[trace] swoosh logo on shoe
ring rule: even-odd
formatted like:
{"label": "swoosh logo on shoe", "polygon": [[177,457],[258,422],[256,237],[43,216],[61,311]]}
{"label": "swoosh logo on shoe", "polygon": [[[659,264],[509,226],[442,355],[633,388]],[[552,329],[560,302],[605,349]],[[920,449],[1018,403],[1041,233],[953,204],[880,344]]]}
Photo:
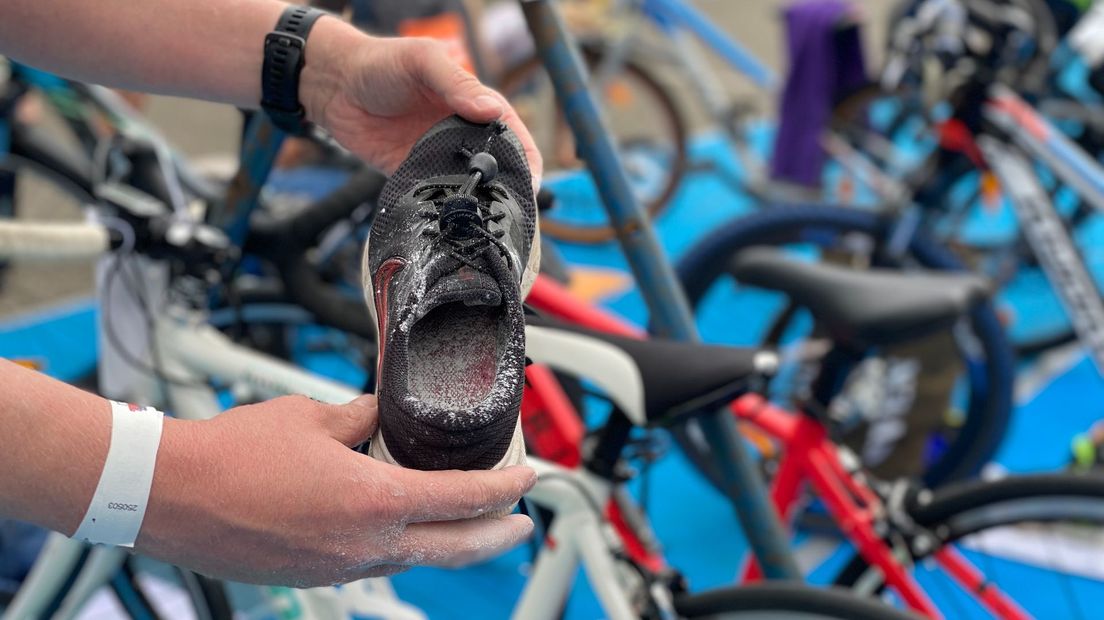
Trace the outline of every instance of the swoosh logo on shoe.
{"label": "swoosh logo on shoe", "polygon": [[400,257],[393,257],[383,262],[377,270],[374,279],[375,284],[374,299],[376,308],[378,328],[378,344],[376,390],[378,395],[382,374],[383,358],[386,345],[387,334],[389,289],[393,277],[407,265],[406,260]]}

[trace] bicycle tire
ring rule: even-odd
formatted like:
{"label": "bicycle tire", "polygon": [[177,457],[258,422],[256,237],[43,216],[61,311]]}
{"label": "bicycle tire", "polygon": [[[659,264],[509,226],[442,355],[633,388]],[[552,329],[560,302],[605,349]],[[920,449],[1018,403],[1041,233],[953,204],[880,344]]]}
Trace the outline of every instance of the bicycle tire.
{"label": "bicycle tire", "polygon": [[[873,238],[881,248],[891,229],[891,221],[874,213],[824,205],[778,207],[760,211],[724,225],[695,245],[675,268],[691,303],[696,308],[713,282],[724,273],[727,258],[745,247],[775,243],[829,233],[836,236],[857,233]],[[992,304],[982,304],[970,313],[971,325],[985,355],[985,389],[978,389],[960,430],[941,458],[924,473],[924,482],[931,486],[973,476],[992,457],[1005,433],[1011,413],[1014,357]],[[925,268],[947,271],[961,271],[965,269],[953,254],[921,234],[913,236],[906,256]],[[694,465],[716,486],[720,487],[706,447],[677,428],[676,438]]]}
{"label": "bicycle tire", "polygon": [[[1007,477],[999,480],[962,482],[936,490],[926,498],[922,492],[909,501],[908,514],[916,524],[935,534],[941,544],[918,553],[916,548],[910,548],[913,560],[918,563],[940,550],[974,535],[983,535],[1005,527],[1027,527],[1033,524],[1061,524],[1099,528],[1104,527],[1104,478],[1091,474],[1058,473]],[[852,587],[861,582],[869,571],[869,565],[857,554],[836,577],[836,586]],[[985,574],[986,583],[994,583],[994,571]]]}
{"label": "bicycle tire", "polygon": [[[671,135],[664,141],[673,145],[672,160],[666,168],[669,172],[668,180],[652,200],[643,205],[651,219],[657,218],[666,207],[677,190],[689,167],[688,146],[688,130],[686,122],[675,99],[651,71],[630,55],[624,59],[623,70],[645,89],[664,118],[664,126],[671,128]],[[615,238],[616,232],[608,223],[593,225],[582,225],[556,220],[555,209],[541,214],[541,233],[563,241],[592,244],[605,242]],[[500,89],[508,98],[513,91],[536,71],[543,70],[539,57],[533,57],[520,63],[505,74],[499,83]],[[583,56],[589,67],[600,66],[603,52],[600,45],[585,42],[581,45]],[[563,114],[557,104],[558,115],[561,119]]]}
{"label": "bicycle tire", "polygon": [[772,582],[739,587],[725,588],[676,598],[675,605],[680,617],[698,620],[709,618],[749,618],[766,619],[837,618],[851,620],[897,620],[916,619],[915,615],[896,609],[872,599],[858,597],[848,591],[835,588],[820,589],[796,583]]}

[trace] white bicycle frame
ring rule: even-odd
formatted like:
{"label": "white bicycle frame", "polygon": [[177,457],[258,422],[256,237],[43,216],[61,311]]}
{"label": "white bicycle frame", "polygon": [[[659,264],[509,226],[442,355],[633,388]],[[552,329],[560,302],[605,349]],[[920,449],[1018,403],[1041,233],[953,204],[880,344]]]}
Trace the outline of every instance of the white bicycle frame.
{"label": "white bicycle frame", "polygon": [[[527,498],[554,511],[556,516],[548,535],[556,544],[543,547],[512,617],[526,619],[557,618],[581,563],[608,619],[630,620],[638,617],[632,602],[644,583],[630,567],[617,560],[622,547],[619,538],[601,512],[613,492],[610,483],[582,470],[572,470],[530,456],[529,462],[541,477]],[[212,389],[203,386],[212,379],[229,386],[236,396],[259,400],[289,394],[303,394],[324,402],[345,403],[360,395],[360,391],[235,344],[205,321],[205,314],[172,304],[154,313],[153,334],[161,370],[175,381],[160,388],[154,380],[136,391],[134,401],[170,407],[173,415],[183,419],[208,419],[222,411]],[[265,588],[265,599],[286,611],[297,606],[302,618],[340,618],[355,615],[407,620],[426,617],[421,611],[398,599],[388,579],[365,579],[339,588]],[[96,224],[68,225],[0,222],[0,259],[79,260],[99,257],[109,250],[107,231]],[[85,544],[54,533],[43,548],[28,578],[3,616],[4,620],[41,617],[78,562]],[[129,553],[123,548],[96,546],[53,618],[72,618],[99,588],[111,580]]]}

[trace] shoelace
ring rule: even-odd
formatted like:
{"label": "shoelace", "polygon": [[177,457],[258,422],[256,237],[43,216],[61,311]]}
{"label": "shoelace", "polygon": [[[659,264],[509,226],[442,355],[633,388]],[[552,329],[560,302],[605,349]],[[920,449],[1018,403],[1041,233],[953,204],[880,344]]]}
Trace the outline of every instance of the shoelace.
{"label": "shoelace", "polygon": [[[441,231],[427,228],[422,234],[432,238],[434,244],[443,245],[443,251],[463,264],[479,271],[486,271],[485,267],[474,263],[473,259],[489,244],[494,244],[505,257],[509,257],[509,250],[500,239],[505,235],[505,230],[491,231],[486,227],[489,223],[501,221],[507,214],[503,212],[495,212],[480,199],[478,205],[481,221],[480,226],[469,226],[469,230],[477,234],[475,238],[468,240],[455,239],[444,235]],[[446,192],[428,200],[420,200],[434,204],[435,209],[423,209],[418,212],[419,216],[431,221],[438,221],[440,216],[439,208],[457,187],[452,185],[434,185],[425,187],[420,191],[429,192]]]}
{"label": "shoelace", "polygon": [[[435,205],[433,209],[420,209],[418,215],[428,220],[439,223],[437,230],[427,229],[422,233],[432,238],[434,244],[444,244],[443,250],[452,257],[467,266],[478,271],[486,271],[485,267],[477,264],[473,260],[489,244],[493,244],[509,262],[509,250],[501,240],[506,230],[490,231],[488,225],[493,222],[497,223],[506,216],[506,212],[494,212],[487,203],[503,202],[508,199],[499,189],[489,186],[471,187],[464,191],[469,182],[459,186],[452,184],[442,184],[430,185],[421,188],[416,196],[420,202],[429,202]],[[447,199],[459,193],[464,193],[472,198],[477,206],[480,224],[466,226],[467,231],[475,233],[475,237],[471,239],[456,239],[442,233],[440,229],[440,208]],[[500,121],[491,125],[489,135],[480,152],[488,152],[492,142],[507,128]],[[465,147],[460,147],[459,154],[470,160],[475,156],[476,152]],[[480,199],[476,191],[492,194],[490,198]]]}

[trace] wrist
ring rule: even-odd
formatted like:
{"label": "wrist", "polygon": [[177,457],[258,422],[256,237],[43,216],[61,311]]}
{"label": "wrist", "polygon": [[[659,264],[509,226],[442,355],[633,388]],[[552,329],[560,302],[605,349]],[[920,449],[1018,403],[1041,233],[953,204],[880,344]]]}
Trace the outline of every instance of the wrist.
{"label": "wrist", "polygon": [[208,471],[204,471],[202,455],[204,451],[207,422],[183,420],[165,417],[164,424],[145,516],[135,547],[137,549],[163,548],[180,540],[185,525],[189,519],[189,508],[193,509],[200,504],[202,489],[214,482]]}
{"label": "wrist", "polygon": [[320,18],[310,33],[305,51],[305,62],[300,76],[299,89],[299,99],[306,113],[306,120],[318,124],[324,120],[326,105],[339,94],[347,74],[348,58],[356,54],[361,46],[372,38],[336,17],[328,15]]}
{"label": "wrist", "polygon": [[[79,410],[85,412],[79,423],[63,417],[50,420],[41,431],[47,434],[52,433],[59,438],[68,436],[68,440],[62,443],[70,446],[65,456],[72,459],[72,493],[61,493],[50,499],[47,494],[35,493],[47,500],[65,501],[63,505],[56,505],[54,501],[40,507],[41,515],[31,516],[28,520],[69,535],[76,531],[93,497],[106,460],[110,444],[112,422],[111,405],[108,400],[83,392],[75,398],[85,402]],[[50,425],[57,425],[56,430],[50,431]]]}

